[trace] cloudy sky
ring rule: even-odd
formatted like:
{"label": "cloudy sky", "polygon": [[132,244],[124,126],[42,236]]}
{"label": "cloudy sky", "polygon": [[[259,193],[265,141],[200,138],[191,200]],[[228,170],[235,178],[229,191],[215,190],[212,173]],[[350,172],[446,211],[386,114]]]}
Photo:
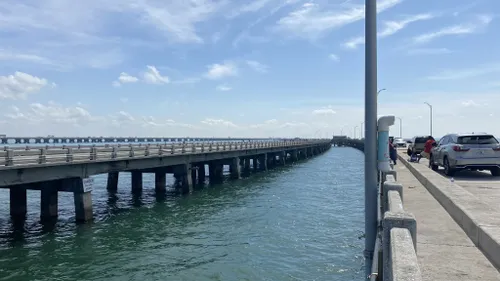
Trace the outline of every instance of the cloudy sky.
{"label": "cloudy sky", "polygon": [[[0,134],[17,135],[63,135],[220,136],[278,136],[323,137],[342,133],[352,135],[357,126],[357,137],[364,117],[364,0],[238,0],[93,0],[79,1],[57,0],[2,0],[0,7]],[[394,114],[403,120],[403,136],[408,137],[429,132],[429,109],[423,102],[430,102],[434,108],[434,135],[439,136],[448,132],[488,131],[500,136],[500,52],[498,48],[500,41],[500,0],[378,0],[378,88],[387,88],[379,95],[379,114]],[[399,136],[398,122],[390,132]]]}

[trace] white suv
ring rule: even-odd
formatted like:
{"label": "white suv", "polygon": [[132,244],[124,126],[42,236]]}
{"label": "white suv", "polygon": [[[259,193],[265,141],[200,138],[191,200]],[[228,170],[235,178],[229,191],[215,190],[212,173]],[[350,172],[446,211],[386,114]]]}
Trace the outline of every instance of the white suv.
{"label": "white suv", "polygon": [[465,169],[474,170],[489,170],[493,176],[500,176],[500,145],[498,141],[493,135],[484,133],[470,134],[449,134],[442,137],[437,145],[432,148],[430,157],[429,166],[434,170],[438,170],[439,165],[443,167],[446,175],[451,176],[457,171]]}

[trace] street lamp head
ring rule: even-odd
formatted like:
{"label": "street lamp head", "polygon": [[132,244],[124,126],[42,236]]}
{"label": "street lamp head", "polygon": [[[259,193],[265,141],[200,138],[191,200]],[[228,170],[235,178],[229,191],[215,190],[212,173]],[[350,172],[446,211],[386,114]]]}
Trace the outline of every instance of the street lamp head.
{"label": "street lamp head", "polygon": [[430,103],[426,102],[423,103],[425,104],[432,108],[432,105]]}

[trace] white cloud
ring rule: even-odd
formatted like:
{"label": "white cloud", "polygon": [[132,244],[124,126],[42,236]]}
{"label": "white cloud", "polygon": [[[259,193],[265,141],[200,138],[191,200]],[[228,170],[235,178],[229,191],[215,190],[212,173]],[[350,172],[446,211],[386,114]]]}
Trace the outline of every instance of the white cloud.
{"label": "white cloud", "polygon": [[[278,20],[274,30],[283,32],[295,37],[313,39],[321,36],[326,32],[355,22],[364,19],[365,13],[364,4],[353,5],[343,6],[339,6],[335,9],[328,9],[328,7],[323,7],[315,3],[310,2],[303,4],[301,8],[292,12]],[[402,2],[402,0],[382,0],[378,1],[377,12],[381,12]]]}
{"label": "white cloud", "polygon": [[75,3],[62,0],[32,1],[28,3],[12,0],[0,1],[0,24],[2,31],[14,35],[2,38],[2,46],[10,46],[9,50],[0,50],[0,60],[42,65],[47,68],[65,71],[81,68],[110,68],[126,62],[134,48],[141,47],[145,52],[154,48],[158,49],[177,44],[203,43],[205,37],[203,25],[217,15],[229,2],[225,0],[190,1],[180,0],[159,1],[155,0],[111,0],[107,1],[91,0]]}
{"label": "white cloud", "polygon": [[365,43],[365,38],[361,36],[359,36],[350,39],[342,44],[343,47],[349,49],[355,49],[359,46],[357,45],[361,45]]}
{"label": "white cloud", "polygon": [[169,83],[169,78],[166,76],[162,76],[158,70],[157,71],[156,67],[148,65],[147,68],[149,69],[143,75],[144,80],[146,83],[155,84],[164,84]]}
{"label": "white cloud", "polygon": [[493,19],[493,17],[486,15],[482,15],[477,17],[475,21],[470,22],[446,27],[435,31],[419,35],[413,38],[413,43],[418,44],[428,43],[436,39],[444,36],[457,35],[471,34],[476,33],[481,31],[488,26]]}
{"label": "white cloud", "polygon": [[[384,28],[377,33],[377,37],[381,39],[392,35],[400,31],[412,23],[425,20],[429,20],[435,17],[431,14],[421,14],[413,15],[409,16],[402,20],[398,21],[388,21],[384,22]],[[344,47],[350,49],[356,49],[358,45],[361,45],[365,43],[365,40],[363,36],[361,36],[350,39],[343,44]]]}
{"label": "white cloud", "polygon": [[336,113],[336,111],[330,106],[324,108],[313,110],[312,113],[314,115],[335,115]]}
{"label": "white cloud", "polygon": [[233,89],[230,86],[223,84],[222,85],[218,85],[216,88],[216,90],[221,91],[229,91]]}
{"label": "white cloud", "polygon": [[251,13],[256,12],[262,9],[275,0],[255,0],[247,4],[245,4],[233,11],[228,15],[229,18],[233,18],[245,13]]}
{"label": "white cloud", "polygon": [[80,106],[70,107],[64,107],[54,102],[50,102],[46,105],[39,103],[31,103],[26,111],[22,111],[17,107],[11,107],[11,112],[5,115],[7,118],[24,122],[28,124],[35,125],[49,123],[65,124],[82,125],[80,124],[93,120],[89,112]]}
{"label": "white cloud", "polygon": [[[143,78],[142,81],[149,84],[166,84],[170,82],[170,78],[166,76],[162,76],[155,66],[152,66],[148,65],[147,67],[147,71],[146,71],[142,74]],[[140,81],[137,77],[131,75],[125,72],[122,72],[119,77],[118,80],[113,82],[112,85],[115,87],[119,87],[123,84],[130,83],[136,83]]]}
{"label": "white cloud", "polygon": [[127,83],[134,83],[139,81],[140,80],[136,77],[130,75],[124,72],[122,72],[119,77],[118,80],[119,82],[124,84]]}
{"label": "white cloud", "polygon": [[339,61],[339,57],[338,56],[334,54],[331,54],[327,57],[330,57],[328,58],[334,61]]}
{"label": "white cloud", "polygon": [[252,68],[254,70],[261,73],[267,73],[269,68],[268,66],[261,63],[257,61],[249,60],[246,61],[246,62],[248,66]]}
{"label": "white cloud", "polygon": [[17,52],[0,49],[0,61],[23,61],[35,63],[39,64],[52,65],[57,65],[56,63],[45,57],[40,56],[38,55],[26,53],[19,53]]}
{"label": "white cloud", "polygon": [[144,23],[147,23],[159,30],[164,31],[168,38],[175,42],[188,43],[200,43],[204,40],[197,34],[196,25],[203,22],[212,16],[224,6],[225,1],[196,1],[174,0],[157,2],[151,1],[133,1],[133,9],[141,15]]}
{"label": "white cloud", "polygon": [[221,119],[217,119],[207,118],[200,122],[202,123],[202,124],[210,126],[215,126],[232,127],[234,128],[239,127],[233,123],[233,122]]}
{"label": "white cloud", "polygon": [[16,71],[14,74],[6,76],[0,76],[0,99],[25,99],[27,95],[39,92],[43,88],[49,86],[55,86],[54,82],[53,84],[49,83],[47,79],[43,78],[36,77],[26,73]]}
{"label": "white cloud", "polygon": [[444,54],[449,54],[453,52],[447,48],[418,48],[416,49],[410,49],[406,52],[410,55],[425,55]]}
{"label": "white cloud", "polygon": [[436,74],[427,77],[427,79],[434,80],[456,80],[474,77],[494,73],[500,73],[500,63],[496,64],[487,64],[478,66],[473,68],[461,69],[452,69],[444,70]]}
{"label": "white cloud", "polygon": [[[87,136],[111,135],[120,136],[184,136],[257,137],[261,136],[298,137],[330,136],[341,132],[352,136],[355,125],[358,137],[364,115],[363,103],[346,103],[336,100],[335,110],[337,118],[332,115],[333,107],[320,108],[317,112],[325,114],[313,114],[311,108],[300,107],[293,110],[302,113],[294,114],[281,110],[272,115],[267,114],[266,118],[261,120],[254,119],[249,123],[238,123],[225,118],[183,118],[183,122],[174,121],[170,116],[159,115],[155,116],[140,114],[138,108],[133,108],[136,112],[121,111],[108,115],[98,115],[83,105],[69,106],[52,102],[13,106],[1,108],[3,116],[2,131],[8,135],[43,135],[52,134],[60,136],[64,135]],[[497,115],[498,110],[496,105],[500,103],[500,94],[496,92],[461,93],[445,92],[419,93],[407,93],[418,98],[408,101],[405,96],[387,98],[381,97],[378,113],[381,115],[392,114],[403,119],[403,136],[408,137],[425,134],[429,131],[429,110],[423,101],[431,101],[434,109],[434,134],[438,137],[451,132],[484,131],[500,136],[500,128],[491,125],[491,118]],[[399,135],[399,122],[391,128],[391,135]]]}
{"label": "white cloud", "polygon": [[236,65],[232,62],[227,61],[221,64],[214,64],[207,66],[208,70],[206,74],[204,76],[209,79],[215,80],[231,76],[237,76],[238,74],[238,70]]}

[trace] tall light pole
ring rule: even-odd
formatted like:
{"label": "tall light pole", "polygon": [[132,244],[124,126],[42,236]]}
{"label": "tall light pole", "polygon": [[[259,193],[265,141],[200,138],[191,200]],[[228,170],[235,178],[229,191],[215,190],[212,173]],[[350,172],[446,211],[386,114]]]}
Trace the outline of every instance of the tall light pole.
{"label": "tall light pole", "polygon": [[429,106],[430,112],[430,134],[432,137],[433,131],[433,109],[432,105],[427,102],[424,102],[425,104]]}
{"label": "tall light pole", "polygon": [[364,147],[365,161],[364,165],[365,175],[365,246],[364,254],[365,260],[365,276],[370,276],[372,263],[374,256],[374,250],[377,233],[377,212],[378,180],[377,157],[377,114],[378,94],[381,90],[377,91],[377,29],[376,25],[377,21],[377,8],[375,0],[365,0],[365,127],[366,125],[365,134]]}
{"label": "tall light pole", "polygon": [[399,121],[400,125],[399,132],[400,138],[402,138],[402,121],[403,123],[402,118],[398,117],[396,117]]}
{"label": "tall light pole", "polygon": [[386,90],[385,88],[381,89],[377,91],[377,95],[378,97],[379,93]]}

